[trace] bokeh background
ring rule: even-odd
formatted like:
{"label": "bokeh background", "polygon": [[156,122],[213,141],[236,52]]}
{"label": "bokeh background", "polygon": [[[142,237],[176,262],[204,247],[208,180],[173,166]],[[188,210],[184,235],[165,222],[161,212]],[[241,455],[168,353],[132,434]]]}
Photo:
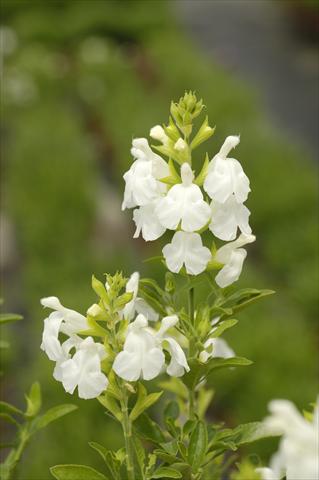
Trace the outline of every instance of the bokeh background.
{"label": "bokeh background", "polygon": [[[1,131],[2,137],[1,268],[5,309],[24,314],[24,320],[0,333],[13,345],[4,357],[5,374],[1,379],[1,397],[21,405],[24,393],[35,378],[41,381],[45,406],[72,401],[80,406],[80,410],[40,433],[30,446],[19,473],[19,480],[45,480],[51,478],[47,468],[58,463],[86,463],[99,468],[99,460],[86,444],[92,440],[114,448],[121,444],[120,431],[107,419],[98,403],[72,399],[52,377],[52,364],[39,349],[44,314],[39,304],[40,297],[56,294],[68,306],[84,313],[95,298],[89,284],[92,272],[97,275],[122,269],[128,275],[135,270],[161,279],[162,267],[142,261],[160,252],[161,241],[150,244],[132,239],[133,229],[131,214],[120,212],[123,189],[122,175],[132,161],[129,153],[132,136],[146,136],[153,125],[167,121],[170,100],[179,98],[186,89],[196,90],[206,105],[211,124],[218,127],[207,147],[211,155],[218,150],[225,136],[241,133],[241,143],[236,153],[251,180],[252,192],[247,203],[252,212],[251,223],[258,240],[250,250],[240,282],[241,286],[275,289],[277,294],[242,313],[239,325],[225,337],[237,353],[254,360],[253,366],[216,375],[211,382],[216,391],[209,418],[225,421],[229,425],[262,419],[270,398],[289,398],[304,408],[314,401],[318,390],[317,270],[318,222],[318,92],[319,76],[318,53],[318,2],[310,0],[287,1],[255,0],[182,0],[169,2],[165,0],[1,0]],[[274,445],[263,440],[251,449],[266,460]]]}

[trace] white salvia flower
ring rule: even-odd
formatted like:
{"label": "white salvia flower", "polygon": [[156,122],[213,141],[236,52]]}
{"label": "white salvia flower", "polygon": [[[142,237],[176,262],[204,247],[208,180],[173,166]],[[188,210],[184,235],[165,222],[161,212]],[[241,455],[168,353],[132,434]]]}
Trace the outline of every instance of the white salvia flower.
{"label": "white salvia flower", "polygon": [[274,400],[269,405],[269,409],[271,414],[264,422],[266,429],[273,434],[282,434],[278,452],[272,458],[270,464],[270,472],[272,472],[274,480],[281,479],[284,475],[287,480],[318,480],[319,476],[319,403],[318,400],[312,423],[305,419],[298,411],[291,401],[283,400]]}
{"label": "white salvia flower", "polygon": [[260,468],[256,468],[255,471],[260,474],[262,480],[281,480],[283,477],[283,475],[280,476],[270,468],[264,467],[258,467]]}
{"label": "white salvia flower", "polygon": [[68,335],[72,335],[73,334],[89,328],[89,326],[86,317],[79,313],[73,310],[67,308],[62,305],[57,297],[52,296],[50,297],[43,298],[39,301],[42,305],[56,311],[59,315],[52,316],[50,315],[47,322],[45,320],[45,328],[47,333],[49,330],[49,322],[51,318],[56,324],[58,323],[57,318],[61,318],[62,319],[59,326],[59,331]]}
{"label": "white salvia flower", "polygon": [[63,355],[62,347],[58,339],[61,324],[63,320],[63,315],[59,312],[52,312],[49,317],[44,320],[44,328],[42,338],[42,342],[40,347],[47,355],[50,360],[55,361],[59,360]]}
{"label": "white salvia flower", "polygon": [[235,356],[235,352],[230,348],[228,344],[224,339],[220,338],[209,338],[204,344],[205,351],[200,352],[199,359],[202,363],[206,363],[209,358],[231,358]]}
{"label": "white salvia flower", "polygon": [[150,136],[154,139],[159,141],[164,145],[168,143],[169,139],[169,138],[166,134],[162,126],[158,125],[155,126],[150,129]]}
{"label": "white salvia flower", "polygon": [[133,238],[138,238],[141,232],[144,240],[147,241],[153,241],[157,239],[163,235],[166,229],[159,221],[157,216],[155,213],[156,200],[146,205],[138,208],[133,211],[133,219],[136,226],[136,230],[134,234]]}
{"label": "white salvia flower", "polygon": [[174,145],[174,149],[178,151],[184,151],[187,147],[187,143],[181,138],[179,138]]}
{"label": "white salvia flower", "polygon": [[247,254],[246,250],[241,247],[247,244],[255,241],[256,237],[253,235],[247,235],[241,234],[238,239],[225,245],[218,249],[215,255],[214,260],[224,265],[215,278],[216,283],[222,288],[223,288],[237,281],[241,273],[243,264]]}
{"label": "white salvia flower", "polygon": [[108,386],[108,380],[101,370],[101,362],[106,356],[106,352],[103,345],[93,341],[92,337],[88,337],[79,344],[76,352],[73,357],[67,360],[60,365],[60,373],[63,386],[66,392],[73,394],[76,387],[78,387],[78,393],[80,398],[89,399],[98,397]]}
{"label": "white salvia flower", "polygon": [[233,193],[237,202],[241,203],[246,200],[250,191],[249,180],[245,174],[240,163],[235,159],[227,158],[227,156],[231,150],[237,146],[240,141],[239,136],[229,136],[226,139],[218,154],[213,158],[209,165],[208,172],[203,185],[204,189],[212,199],[220,203],[224,203]]}
{"label": "white salvia flower", "polygon": [[174,273],[178,273],[184,264],[187,272],[192,275],[197,275],[203,272],[206,268],[207,264],[211,258],[211,253],[209,249],[202,244],[201,236],[197,233],[193,233],[179,231],[174,234],[171,243],[166,245],[162,250],[168,269]]}
{"label": "white salvia flower", "polygon": [[211,210],[208,204],[204,201],[202,193],[200,189],[196,184],[192,183],[194,179],[194,175],[189,164],[185,162],[181,168],[181,173],[182,183],[173,186],[169,191],[166,196],[158,200],[156,205],[155,212],[161,224],[167,229],[175,230],[181,221],[181,227],[183,231],[192,232],[201,229],[209,220],[211,216]]}
{"label": "white salvia flower", "polygon": [[150,380],[156,377],[160,372],[165,362],[165,357],[163,351],[158,345],[155,337],[151,330],[148,329],[148,323],[146,318],[141,314],[137,316],[136,320],[129,325],[123,350],[117,355],[113,364],[113,369],[118,376],[128,381],[136,381],[140,378],[146,380]]}
{"label": "white salvia flower", "polygon": [[249,225],[250,210],[243,204],[237,202],[234,195],[232,195],[223,203],[213,201],[211,205],[212,211],[212,219],[209,228],[216,237],[222,240],[227,241],[234,240],[236,237],[238,227],[241,231],[241,232],[247,235],[251,235],[252,231]]}
{"label": "white salvia flower", "polygon": [[76,335],[73,335],[61,344],[61,353],[60,357],[56,359],[56,364],[54,369],[53,376],[56,380],[61,382],[62,380],[62,374],[61,365],[67,360],[71,358],[71,356],[70,351],[80,345],[83,340],[82,338]]}
{"label": "white salvia flower", "polygon": [[142,313],[149,321],[157,321],[159,316],[152,307],[150,307],[144,299],[137,296],[138,292],[139,280],[140,276],[138,272],[134,272],[131,276],[126,285],[126,292],[130,292],[133,293],[133,297],[131,301],[126,304],[122,312],[125,319],[129,320],[129,321],[133,319],[136,313],[138,314]]}
{"label": "white salvia flower", "polygon": [[124,175],[125,184],[124,199],[122,205],[122,210],[133,207],[146,205],[166,191],[166,186],[158,180],[169,175],[169,169],[167,163],[158,155],[152,151],[148,143],[147,139],[143,138],[133,139],[131,153],[136,160],[131,166],[129,170]]}
{"label": "white salvia flower", "polygon": [[172,317],[166,317],[163,319],[161,329],[157,332],[148,327],[147,319],[140,313],[134,322],[129,325],[126,338],[123,349],[116,357],[113,365],[113,369],[118,376],[128,381],[136,381],[140,378],[146,380],[150,380],[156,377],[161,372],[165,362],[165,357],[162,347],[162,343],[168,342],[168,349],[171,355],[171,361],[166,371],[171,375],[182,375],[184,371],[189,369],[184,352],[176,341],[171,337],[165,334],[166,330],[175,325],[178,320],[176,316]]}
{"label": "white salvia flower", "polygon": [[167,330],[175,326],[178,321],[178,317],[176,315],[173,315],[162,318],[161,326],[159,330],[156,334],[158,341],[165,345],[171,356],[171,360],[166,370],[169,375],[177,377],[183,376],[185,372],[190,370],[183,350],[177,341],[172,337],[166,334]]}

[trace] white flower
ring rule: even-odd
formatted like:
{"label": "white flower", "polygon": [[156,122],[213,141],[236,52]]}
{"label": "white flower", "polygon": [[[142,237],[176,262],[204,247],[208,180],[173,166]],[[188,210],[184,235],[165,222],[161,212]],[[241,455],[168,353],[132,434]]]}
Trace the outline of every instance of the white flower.
{"label": "white flower", "polygon": [[136,230],[134,234],[133,238],[138,238],[142,231],[142,236],[145,241],[153,241],[157,239],[162,236],[166,229],[159,221],[157,216],[155,213],[156,200],[147,205],[139,207],[133,211],[133,219],[136,226]]}
{"label": "white flower", "polygon": [[204,189],[212,199],[220,203],[224,203],[232,194],[234,194],[237,202],[241,203],[246,200],[250,191],[249,180],[245,174],[240,164],[237,160],[231,158],[227,158],[227,156],[232,149],[237,146],[240,140],[238,136],[229,136],[226,139],[218,154],[211,161],[208,169],[208,173],[204,182]]}
{"label": "white flower", "polygon": [[156,205],[155,212],[161,224],[167,229],[175,230],[181,221],[181,227],[184,231],[191,232],[201,229],[209,220],[211,216],[211,210],[208,204],[204,201],[202,193],[199,187],[193,183],[194,175],[189,164],[184,163],[181,168],[181,173],[182,183],[173,186],[169,191],[166,196],[158,200]]}
{"label": "white flower", "polygon": [[148,327],[147,319],[140,313],[134,322],[129,325],[123,350],[117,355],[113,364],[113,369],[118,376],[128,381],[136,381],[140,378],[146,380],[150,380],[156,377],[161,371],[165,363],[165,357],[162,347],[162,343],[168,342],[168,349],[171,355],[171,361],[166,371],[171,375],[182,375],[184,371],[189,369],[184,352],[176,341],[171,337],[165,334],[166,330],[175,325],[178,320],[176,316],[172,317],[165,317],[162,322],[162,326],[158,332]]}
{"label": "white flower", "polygon": [[174,149],[181,152],[182,151],[184,151],[187,147],[187,143],[181,138],[179,138],[174,145]]}
{"label": "white flower", "polygon": [[75,333],[88,329],[89,327],[86,317],[79,313],[73,310],[67,308],[62,305],[57,297],[51,296],[52,297],[41,298],[40,303],[45,307],[51,308],[56,311],[59,315],[52,316],[52,313],[49,317],[47,323],[45,320],[45,333],[47,334],[50,330],[53,331],[53,327],[50,326],[50,321],[54,321],[56,326],[58,322],[57,318],[62,318],[59,327],[59,331],[68,335],[71,335]]}
{"label": "white flower", "polygon": [[[270,471],[273,475],[273,479],[276,480],[286,476],[287,480],[318,480],[319,476],[319,403],[317,403],[312,423],[305,419],[291,402],[286,400],[273,400],[269,405],[269,409],[271,414],[264,422],[266,429],[273,434],[282,434],[278,452],[272,458],[270,464]],[[268,479],[272,480],[271,475]]]}
{"label": "white flower", "polygon": [[124,200],[122,204],[122,209],[146,205],[156,198],[162,193],[166,191],[166,186],[157,180],[169,175],[169,169],[167,163],[158,155],[153,152],[149,146],[148,142],[145,138],[133,139],[131,153],[136,160],[131,166],[129,170],[124,175],[124,179],[126,183],[124,194]]}
{"label": "white flower", "polygon": [[211,258],[211,253],[209,249],[202,244],[201,236],[197,233],[191,233],[179,231],[174,234],[171,243],[166,245],[162,250],[168,269],[175,273],[179,272],[184,264],[188,274],[197,275],[203,272],[206,268],[207,264]]}
{"label": "white flower", "polygon": [[215,278],[216,283],[222,288],[223,288],[237,281],[241,273],[242,269],[243,263],[247,255],[246,249],[239,248],[249,243],[255,242],[256,237],[253,235],[247,235],[241,234],[238,239],[225,245],[218,249],[215,255],[214,260],[224,265]]}
{"label": "white flower", "polygon": [[226,241],[234,240],[236,237],[238,227],[243,234],[250,235],[252,232],[249,223],[250,210],[246,206],[241,203],[237,203],[234,195],[232,195],[223,203],[213,201],[211,205],[212,211],[212,219],[209,228],[216,237]]}
{"label": "white flower", "polygon": [[55,361],[61,358],[63,354],[61,345],[58,339],[61,324],[63,320],[63,315],[59,312],[52,312],[49,317],[44,320],[44,328],[42,336],[42,342],[40,347],[47,355],[50,360]]}
{"label": "white flower", "polygon": [[87,399],[94,398],[100,395],[108,386],[108,380],[101,370],[101,362],[106,356],[106,352],[103,345],[93,341],[92,337],[88,337],[79,344],[76,352],[73,357],[67,360],[60,365],[60,373],[63,386],[66,392],[73,394],[76,387],[78,387],[78,393],[80,398]]}
{"label": "white flower", "polygon": [[138,292],[139,280],[140,276],[138,272],[134,272],[131,276],[126,285],[126,292],[130,292],[133,293],[133,297],[131,301],[126,304],[122,312],[125,319],[130,320],[134,319],[135,313],[139,314],[143,314],[149,321],[157,321],[159,316],[152,307],[150,307],[144,299],[137,296]]}
{"label": "white flower", "polygon": [[280,479],[284,476],[278,476],[278,474],[271,469],[266,467],[260,467],[255,469],[255,471],[261,475],[261,479],[264,480],[282,480]]}
{"label": "white flower", "polygon": [[209,338],[204,344],[205,351],[200,352],[199,359],[202,363],[206,363],[209,358],[214,358],[218,357],[228,359],[226,358],[231,358],[235,356],[235,352],[230,348],[228,344],[224,339],[220,338]]}
{"label": "white flower", "polygon": [[164,130],[162,126],[159,125],[153,126],[150,131],[150,136],[154,139],[159,141],[164,145],[168,143],[169,139]]}

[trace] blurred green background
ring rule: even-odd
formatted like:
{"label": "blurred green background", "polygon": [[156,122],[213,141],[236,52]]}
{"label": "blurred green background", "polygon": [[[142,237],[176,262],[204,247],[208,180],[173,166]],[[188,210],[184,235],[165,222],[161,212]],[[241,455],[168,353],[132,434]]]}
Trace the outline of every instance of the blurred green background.
{"label": "blurred green background", "polygon": [[[121,444],[120,431],[107,419],[98,403],[72,399],[52,377],[52,364],[39,349],[44,314],[38,302],[42,296],[58,295],[65,305],[84,313],[95,297],[89,286],[92,271],[98,276],[121,268],[128,275],[137,268],[143,275],[161,277],[164,271],[157,265],[143,263],[143,259],[159,253],[164,240],[148,244],[132,238],[134,228],[130,213],[120,211],[123,189],[122,175],[132,161],[129,153],[132,136],[146,136],[153,125],[167,121],[170,100],[179,98],[186,89],[196,90],[206,104],[211,124],[217,126],[216,133],[207,146],[211,155],[218,150],[226,135],[241,133],[241,143],[236,153],[251,181],[252,189],[248,204],[252,212],[251,223],[258,240],[249,251],[240,286],[276,289],[276,295],[242,313],[239,325],[226,337],[236,352],[253,360],[254,366],[217,375],[211,380],[216,392],[209,418],[226,421],[230,425],[261,419],[271,398],[288,398],[305,408],[315,399],[317,391],[318,342],[317,321],[318,171],[313,157],[316,150],[288,137],[265,112],[258,89],[225,66],[222,49],[217,57],[203,52],[182,21],[179,2],[126,0],[113,1],[93,0],[3,1],[1,24],[1,124],[2,144],[1,267],[6,310],[24,314],[24,321],[3,331],[13,346],[3,359],[6,373],[1,380],[1,398],[21,404],[25,392],[34,379],[40,380],[46,406],[71,401],[79,404],[80,410],[40,434],[29,448],[19,472],[19,480],[43,480],[51,478],[47,468],[58,463],[86,463],[99,467],[99,460],[86,444],[92,440],[113,448]],[[266,458],[273,446],[263,441],[252,449]],[[315,2],[298,2],[307,10],[318,13]],[[214,18],[205,17],[208,27],[214,30]],[[286,86],[283,81],[276,96],[284,95]],[[185,2],[187,9],[194,2]],[[296,119],[300,102],[296,104]]]}

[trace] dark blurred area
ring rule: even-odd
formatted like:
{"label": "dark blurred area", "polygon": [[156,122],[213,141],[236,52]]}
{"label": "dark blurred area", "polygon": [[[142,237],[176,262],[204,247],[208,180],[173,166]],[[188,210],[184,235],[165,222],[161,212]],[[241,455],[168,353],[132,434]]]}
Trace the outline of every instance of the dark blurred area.
{"label": "dark blurred area", "polygon": [[[241,133],[241,144],[235,152],[251,180],[252,190],[248,204],[252,212],[251,223],[258,242],[250,250],[240,282],[241,286],[275,289],[277,295],[242,314],[238,326],[225,336],[237,354],[253,359],[254,366],[217,375],[211,380],[216,392],[210,411],[210,418],[226,421],[229,425],[262,419],[270,398],[289,398],[304,408],[314,401],[318,388],[318,299],[318,174],[317,170],[318,150],[318,3],[310,0],[296,2],[240,1],[90,0],[29,1],[1,0],[1,140],[2,144],[1,217],[1,272],[5,309],[24,314],[24,320],[16,326],[4,327],[0,334],[11,342],[11,349],[2,354],[5,374],[1,379],[1,398],[21,404],[24,392],[34,380],[41,380],[45,405],[49,406],[72,399],[52,378],[52,364],[39,349],[44,315],[38,300],[44,296],[57,295],[65,305],[83,313],[95,299],[90,287],[91,276],[123,269],[126,275],[137,269],[144,275],[162,279],[163,268],[143,260],[159,253],[166,239],[150,244],[132,238],[134,229],[130,213],[121,212],[123,185],[122,175],[131,165],[130,146],[133,136],[147,136],[151,126],[167,121],[170,100],[179,98],[187,88],[194,90],[203,98],[212,125],[216,124],[216,133],[206,146],[211,156],[217,151],[226,135]],[[19,474],[19,480],[42,480],[50,478],[48,468],[57,463],[84,463],[99,466],[97,457],[87,447],[87,441],[96,441],[113,448],[121,444],[121,436],[96,402],[79,401],[74,397],[71,401],[80,404],[80,410],[40,434],[30,447]],[[252,448],[260,456],[267,457],[272,445],[265,441]]]}

